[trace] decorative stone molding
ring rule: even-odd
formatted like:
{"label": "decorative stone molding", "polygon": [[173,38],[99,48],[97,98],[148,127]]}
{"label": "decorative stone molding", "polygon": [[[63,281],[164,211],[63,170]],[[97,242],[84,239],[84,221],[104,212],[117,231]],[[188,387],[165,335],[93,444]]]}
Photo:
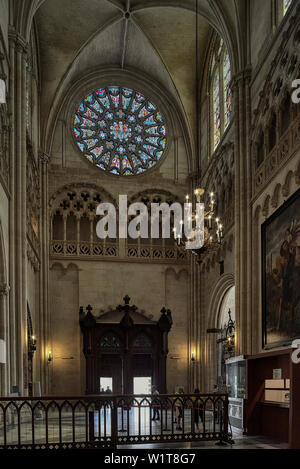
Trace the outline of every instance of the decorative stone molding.
{"label": "decorative stone molding", "polygon": [[139,262],[176,263],[182,263],[187,264],[188,260],[188,255],[186,251],[174,244],[174,246],[138,245],[128,245],[126,246],[124,255],[121,255],[118,243],[106,242],[88,242],[56,241],[51,241],[50,250],[51,259],[66,259],[70,258],[80,260],[109,260]]}
{"label": "decorative stone molding", "polygon": [[31,247],[30,242],[27,242],[27,258],[30,263],[32,266],[35,272],[38,272],[40,269],[40,261],[34,249]]}
{"label": "decorative stone molding", "polygon": [[[185,249],[178,247],[175,241],[170,245],[165,245],[162,241],[161,245],[152,244],[146,245],[137,241],[125,243],[121,248],[122,243],[116,242],[99,241],[95,232],[95,223],[97,222],[96,209],[100,202],[114,202],[113,198],[104,190],[96,185],[84,183],[82,184],[73,184],[65,186],[55,193],[50,200],[50,211],[52,231],[50,246],[50,252],[51,258],[71,258],[85,260],[120,260],[134,262],[188,263],[188,255]],[[161,190],[147,190],[134,195],[129,202],[140,200],[148,204],[152,202],[163,202],[172,203],[178,198],[167,191]],[[69,217],[75,217],[76,225],[76,234],[74,239],[68,239],[67,229]],[[85,227],[88,233],[88,237],[81,236],[81,223],[85,224],[87,219],[89,223]],[[54,239],[55,233],[64,234],[64,239]]]}
{"label": "decorative stone molding", "polygon": [[129,199],[128,203],[131,204],[140,201],[144,202],[146,205],[150,207],[150,204],[154,202],[161,203],[165,202],[169,204],[171,204],[174,202],[180,202],[177,196],[168,191],[167,191],[160,189],[149,189],[140,192],[134,195]]}
{"label": "decorative stone molding", "polygon": [[15,29],[13,26],[9,26],[8,35],[9,41],[13,43],[17,51],[27,53],[28,49],[28,44],[25,38],[20,35]]}
{"label": "decorative stone molding", "polygon": [[271,204],[272,208],[277,208],[279,202],[279,198],[281,186],[282,185],[278,184],[277,185],[275,189],[274,193],[271,200]]}
{"label": "decorative stone molding", "polygon": [[206,272],[209,273],[211,269],[214,269],[217,263],[221,261],[221,259],[226,257],[227,253],[231,253],[233,252],[234,240],[234,236],[232,232],[224,241],[222,245],[218,250],[218,251],[211,253],[206,256],[201,264],[201,272],[204,273]]}
{"label": "decorative stone molding", "polygon": [[43,152],[39,154],[39,159],[42,164],[47,164],[45,165],[49,164],[50,160],[50,156],[47,154]]}
{"label": "decorative stone molding", "polygon": [[264,202],[262,210],[262,213],[265,218],[267,218],[269,213],[269,209],[270,199],[271,199],[270,195],[267,195]]}
{"label": "decorative stone molding", "polygon": [[265,159],[256,171],[254,176],[253,185],[253,195],[256,196],[264,189],[277,172],[281,171],[290,157],[300,150],[300,115],[291,125],[289,128],[279,141],[272,151]]}
{"label": "decorative stone molding", "polygon": [[51,209],[52,215],[56,210],[60,210],[60,205],[63,198],[70,199],[70,194],[74,194],[73,200],[76,198],[76,201],[81,200],[87,205],[87,200],[84,200],[81,195],[82,192],[89,192],[89,203],[100,203],[101,200],[107,202],[112,202],[117,208],[117,203],[110,193],[101,187],[94,184],[86,183],[72,183],[64,186],[57,190],[50,198],[49,203]]}
{"label": "decorative stone molding", "polygon": [[290,192],[291,181],[294,174],[293,171],[289,171],[285,179],[285,182],[283,186],[282,187],[282,193],[283,197],[289,197],[287,196],[291,193]]}
{"label": "decorative stone molding", "polygon": [[235,279],[233,273],[229,273],[222,276],[215,284],[211,295],[211,299],[210,304],[208,310],[208,327],[212,328],[219,327],[219,318],[220,306],[225,294],[229,289],[235,285]]}
{"label": "decorative stone molding", "polygon": [[40,205],[41,201],[40,198],[41,194],[40,183],[40,175],[39,171],[34,155],[31,143],[28,134],[27,136],[27,150],[26,171],[27,175],[26,179],[27,208],[27,235],[37,255],[38,255],[40,248],[39,234],[40,220]]}
{"label": "decorative stone molding", "polygon": [[225,233],[228,232],[234,223],[234,154],[234,146],[233,142],[227,142],[216,151],[203,177],[203,185],[206,189],[206,192],[204,196],[204,203],[209,204],[209,196],[210,192],[214,192],[216,196],[216,214],[222,218]]}
{"label": "decorative stone molding", "polygon": [[7,296],[8,296],[10,290],[10,286],[9,285],[4,283],[5,284],[0,284],[0,297]]}
{"label": "decorative stone molding", "polygon": [[264,84],[259,94],[260,99],[257,108],[253,111],[252,122],[252,137],[251,150],[253,167],[256,168],[253,183],[253,196],[257,196],[265,187],[273,176],[285,164],[288,159],[300,146],[300,120],[298,108],[291,100],[291,87],[292,81],[300,77],[300,57],[298,52],[300,44],[299,38],[300,34],[299,22],[293,17],[290,22],[288,30],[283,34],[281,43],[272,62]]}
{"label": "decorative stone molding", "polygon": [[254,213],[253,218],[255,226],[259,223],[260,214],[262,214],[264,218],[268,218],[270,214],[270,205],[272,209],[278,208],[281,203],[292,195],[292,189],[293,179],[294,177],[295,186],[300,186],[299,170],[300,162],[298,166],[295,170],[286,170],[286,175],[284,179],[284,184],[278,183],[275,186],[275,187],[271,193],[266,193],[262,204],[254,205]]}
{"label": "decorative stone molding", "polygon": [[82,242],[62,241],[58,241],[54,240],[56,241],[51,241],[50,249],[50,253],[52,258],[73,258],[89,260],[97,260],[104,258],[108,258],[110,259],[118,257],[119,251],[117,243],[97,242]]}
{"label": "decorative stone molding", "polygon": [[300,163],[299,161],[298,167],[295,173],[295,180],[297,185],[300,185]]}
{"label": "decorative stone molding", "polygon": [[9,189],[10,170],[9,169],[9,143],[10,129],[8,111],[8,106],[8,104],[0,105],[0,173],[2,177],[2,180],[6,186],[7,189]]}
{"label": "decorative stone molding", "polygon": [[170,274],[174,275],[174,277],[176,280],[180,280],[181,276],[184,276],[189,277],[190,273],[188,269],[186,268],[179,268],[179,269],[177,272],[174,267],[168,267],[165,271],[165,277]]}

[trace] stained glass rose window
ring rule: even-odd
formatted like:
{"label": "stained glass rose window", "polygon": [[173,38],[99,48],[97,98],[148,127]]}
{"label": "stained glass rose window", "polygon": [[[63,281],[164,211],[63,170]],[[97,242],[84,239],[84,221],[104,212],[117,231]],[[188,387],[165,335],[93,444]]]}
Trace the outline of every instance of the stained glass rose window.
{"label": "stained glass rose window", "polygon": [[166,148],[167,136],[166,124],[161,113],[155,105],[141,93],[130,89],[117,86],[111,86],[95,90],[82,101],[75,112],[73,130],[76,142],[83,155],[97,167],[112,174],[123,176],[140,174],[155,166],[161,159]]}

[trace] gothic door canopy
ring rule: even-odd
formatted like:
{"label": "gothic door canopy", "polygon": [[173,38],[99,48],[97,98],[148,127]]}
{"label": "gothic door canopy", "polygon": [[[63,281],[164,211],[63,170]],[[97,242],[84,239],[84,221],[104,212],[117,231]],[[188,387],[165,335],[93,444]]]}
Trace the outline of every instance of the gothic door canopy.
{"label": "gothic door canopy", "polygon": [[111,376],[114,381],[113,392],[119,394],[131,394],[133,390],[133,376],[146,376],[152,377],[152,383],[157,385],[161,393],[166,392],[166,359],[168,352],[168,334],[172,326],[172,315],[170,310],[162,308],[159,320],[155,321],[141,313],[135,305],[130,305],[130,299],[127,294],[124,298],[124,304],[117,306],[115,310],[109,311],[97,317],[92,314],[93,308],[89,305],[84,313],[83,307],[80,308],[80,325],[83,335],[83,350],[86,360],[86,394],[99,394],[99,382],[100,376]]}

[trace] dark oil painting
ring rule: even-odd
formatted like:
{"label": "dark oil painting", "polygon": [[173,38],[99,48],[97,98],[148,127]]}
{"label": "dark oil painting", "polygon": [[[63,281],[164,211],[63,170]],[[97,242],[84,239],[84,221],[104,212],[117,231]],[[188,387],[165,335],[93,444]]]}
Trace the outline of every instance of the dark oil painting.
{"label": "dark oil painting", "polygon": [[263,347],[268,348],[291,344],[292,340],[300,337],[300,190],[293,196],[262,225],[263,289]]}

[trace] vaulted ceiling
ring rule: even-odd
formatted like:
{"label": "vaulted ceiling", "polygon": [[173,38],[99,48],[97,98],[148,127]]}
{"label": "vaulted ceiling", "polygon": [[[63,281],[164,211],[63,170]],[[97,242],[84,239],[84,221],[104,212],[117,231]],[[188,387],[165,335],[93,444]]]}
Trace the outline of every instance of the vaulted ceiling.
{"label": "vaulted ceiling", "polygon": [[[41,88],[41,128],[45,139],[55,119],[56,106],[71,85],[92,70],[110,68],[134,71],[142,77],[146,76],[167,91],[181,108],[191,133],[195,127],[195,25],[196,19],[195,10],[196,0],[25,0],[13,0],[15,21],[27,38],[30,30],[30,20],[34,18],[39,48]],[[248,3],[243,0],[198,0],[199,16],[199,54],[200,72],[204,64],[207,48],[213,31],[216,30],[223,38],[229,49],[233,73],[240,70],[248,60],[245,38],[248,30],[240,26],[245,23]]]}
{"label": "vaulted ceiling", "polygon": [[[87,1],[77,0],[46,0],[39,9],[35,17],[39,46],[41,79],[42,117],[46,119],[56,94],[61,86],[66,86],[93,68],[117,67],[121,70],[128,69],[145,74],[159,85],[164,87],[182,107],[192,127],[195,114],[195,14],[193,10],[178,7],[175,2],[170,6],[168,1],[159,1],[157,5],[149,6],[150,1],[91,0]],[[206,20],[199,17],[199,60],[203,62],[212,28]]]}

